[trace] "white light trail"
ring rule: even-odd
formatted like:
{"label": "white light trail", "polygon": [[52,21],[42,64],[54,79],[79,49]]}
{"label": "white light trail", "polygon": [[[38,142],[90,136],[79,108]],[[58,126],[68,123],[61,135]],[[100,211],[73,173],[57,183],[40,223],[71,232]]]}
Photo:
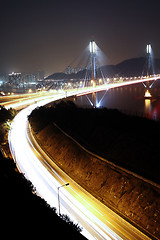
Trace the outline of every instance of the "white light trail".
{"label": "white light trail", "polygon": [[[27,117],[35,107],[44,105],[54,100],[60,99],[66,95],[64,93],[49,97],[34,104],[19,112],[13,121],[8,139],[11,152],[14,159],[18,166],[19,170],[23,172],[27,178],[31,181],[36,188],[37,191],[50,205],[58,208],[57,188],[68,181],[70,185],[66,188],[61,189],[60,197],[61,199],[61,212],[70,215],[71,219],[75,219],[84,229],[82,233],[89,239],[126,240],[124,239],[146,240],[150,239],[134,227],[112,211],[96,199],[74,181],[58,167],[56,165],[46,154],[36,142],[29,130],[28,126]],[[78,90],[71,90],[67,95],[75,95]],[[78,89],[79,93],[82,94],[87,91],[85,89]],[[96,88],[89,88],[93,91]],[[13,103],[11,107],[14,107]]]}
{"label": "white light trail", "polygon": [[[76,95],[79,96],[85,95],[88,94],[95,92],[103,91],[106,90],[114,88],[121,87],[134,84],[147,82],[148,81],[155,81],[155,76],[153,77],[147,78],[143,78],[136,80],[125,81],[121,82],[111,83],[101,85],[94,87],[89,87],[84,89],[80,89],[78,90]],[[160,77],[158,74],[156,77],[156,80],[160,78]]]}
{"label": "white light trail", "polygon": [[[33,144],[28,135],[27,121],[27,117],[34,108],[35,107],[31,106],[21,111],[15,118],[12,124],[12,129],[9,135],[9,142],[11,151],[15,161],[19,167],[20,170],[24,173],[27,178],[31,180],[37,191],[39,195],[46,199],[47,202],[52,206],[57,206],[57,189],[59,185],[64,184],[63,176],[61,176],[62,172],[55,164],[48,164],[48,161],[50,161],[43,151],[43,158]],[[74,181],[69,178],[68,182],[70,183],[68,192],[66,189],[62,189],[60,194],[62,209],[63,213],[68,214],[73,219],[78,220],[83,227],[87,229],[85,232],[86,236],[89,236],[89,239],[94,239],[93,234],[98,239],[121,239],[108,227],[101,222],[94,213],[94,208],[85,198],[83,193],[81,194],[80,186],[77,185]],[[74,187],[73,183],[78,186],[78,190]],[[113,237],[111,238],[107,235],[113,236]],[[59,169],[56,172],[55,168]],[[100,223],[101,227],[98,227]]]}

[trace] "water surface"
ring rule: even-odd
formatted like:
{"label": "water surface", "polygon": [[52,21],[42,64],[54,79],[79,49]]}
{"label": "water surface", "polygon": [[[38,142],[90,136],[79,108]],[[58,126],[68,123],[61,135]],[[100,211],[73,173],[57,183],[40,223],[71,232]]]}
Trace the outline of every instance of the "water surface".
{"label": "water surface", "polygon": [[[128,114],[141,116],[149,118],[156,120],[160,120],[160,80],[157,80],[153,85],[151,89],[150,90],[152,97],[151,99],[145,99],[144,96],[146,89],[142,83],[116,88],[110,89],[108,91],[104,91],[96,93],[96,98],[96,102],[99,103],[99,107],[106,107],[110,109],[117,109]],[[91,105],[94,100],[95,96],[95,94],[88,94],[90,95],[82,96],[78,97],[75,103],[79,106],[84,107],[92,107],[92,105]]]}

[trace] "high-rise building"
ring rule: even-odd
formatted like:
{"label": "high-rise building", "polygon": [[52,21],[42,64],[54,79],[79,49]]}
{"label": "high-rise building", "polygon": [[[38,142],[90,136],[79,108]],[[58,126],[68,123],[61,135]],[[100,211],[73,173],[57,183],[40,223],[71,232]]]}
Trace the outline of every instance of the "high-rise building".
{"label": "high-rise building", "polygon": [[9,84],[17,85],[21,83],[22,81],[22,74],[21,73],[17,73],[13,72],[9,74],[8,79]]}
{"label": "high-rise building", "polygon": [[71,67],[69,66],[68,65],[66,69],[65,70],[66,75],[67,74],[71,74]]}

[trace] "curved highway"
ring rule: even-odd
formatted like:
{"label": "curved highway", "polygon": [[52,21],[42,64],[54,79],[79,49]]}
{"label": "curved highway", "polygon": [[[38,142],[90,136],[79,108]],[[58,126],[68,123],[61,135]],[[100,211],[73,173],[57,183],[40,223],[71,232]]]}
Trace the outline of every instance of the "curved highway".
{"label": "curved highway", "polygon": [[58,208],[58,187],[68,182],[69,182],[69,186],[60,188],[60,208],[61,213],[67,214],[74,220],[80,224],[83,228],[82,234],[86,236],[89,239],[105,239],[109,240],[114,239],[125,239],[146,240],[151,239],[145,235],[111,210],[97,200],[85,190],[81,187],[59,168],[46,154],[36,142],[30,130],[28,123],[27,117],[35,107],[44,105],[58,98],[64,97],[64,93],[55,97],[55,98],[52,97],[34,104],[20,111],[14,119],[11,128],[8,139],[11,152],[14,159],[20,171],[24,173],[27,178],[31,181],[36,188],[37,193],[42,197],[52,206]]}

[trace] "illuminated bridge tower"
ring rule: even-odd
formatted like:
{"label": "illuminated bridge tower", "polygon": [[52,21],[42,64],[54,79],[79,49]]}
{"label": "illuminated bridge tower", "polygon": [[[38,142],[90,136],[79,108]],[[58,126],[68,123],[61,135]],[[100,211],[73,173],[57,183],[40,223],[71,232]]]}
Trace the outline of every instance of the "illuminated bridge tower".
{"label": "illuminated bridge tower", "polygon": [[[149,76],[151,73],[152,62],[151,55],[152,51],[151,44],[148,44],[146,48],[147,56],[147,78],[149,78]],[[145,98],[151,98],[151,93],[150,95],[149,88],[151,87],[149,81],[147,81],[145,86],[146,88],[145,94]]]}
{"label": "illuminated bridge tower", "polygon": [[[91,63],[92,77],[93,87],[96,87],[96,45],[94,40],[93,39],[90,43],[90,49],[91,59]],[[93,107],[96,107],[96,101],[97,103],[96,98],[96,92],[93,92],[92,95],[92,99]]]}
{"label": "illuminated bridge tower", "polygon": [[94,88],[96,85],[96,63],[95,65],[96,59],[96,45],[94,41],[92,40],[90,43],[90,47],[91,61],[92,74],[93,86]]}
{"label": "illuminated bridge tower", "polygon": [[148,44],[146,49],[147,53],[147,78],[148,78],[151,72],[151,50],[152,52],[151,48],[151,44]]}

